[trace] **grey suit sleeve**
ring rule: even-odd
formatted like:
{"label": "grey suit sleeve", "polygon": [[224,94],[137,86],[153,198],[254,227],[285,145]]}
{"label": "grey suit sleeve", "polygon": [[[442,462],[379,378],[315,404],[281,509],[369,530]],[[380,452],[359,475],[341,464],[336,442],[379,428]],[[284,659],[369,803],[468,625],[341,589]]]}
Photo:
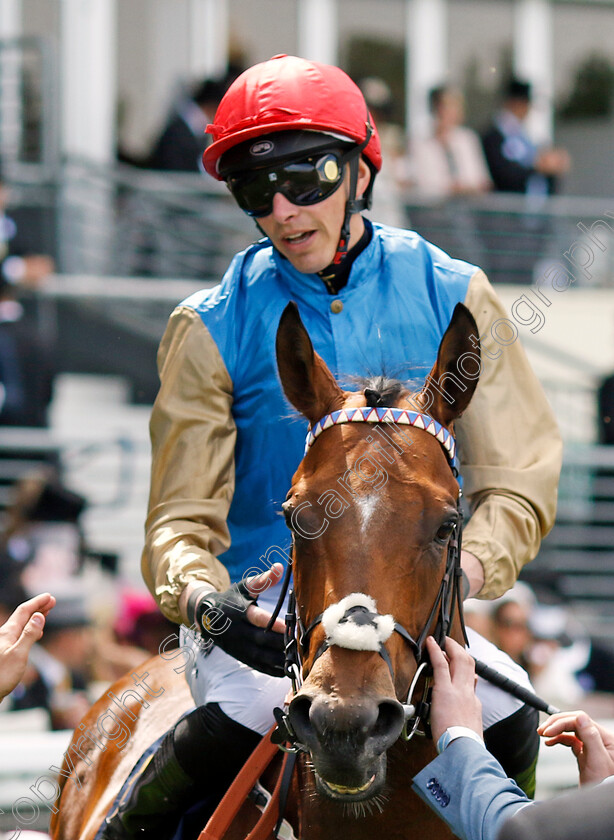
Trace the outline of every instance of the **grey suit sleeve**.
{"label": "grey suit sleeve", "polygon": [[456,836],[464,840],[494,840],[506,820],[531,802],[514,782],[506,776],[500,765],[482,745],[468,738],[458,738],[413,778],[413,789],[447,824]]}

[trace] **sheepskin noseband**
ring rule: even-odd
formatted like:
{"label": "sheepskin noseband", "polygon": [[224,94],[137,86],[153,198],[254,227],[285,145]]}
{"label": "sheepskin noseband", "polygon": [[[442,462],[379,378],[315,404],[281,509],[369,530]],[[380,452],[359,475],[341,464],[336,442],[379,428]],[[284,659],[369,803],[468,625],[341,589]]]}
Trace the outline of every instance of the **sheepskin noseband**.
{"label": "sheepskin noseband", "polygon": [[374,599],[364,593],[353,593],[327,608],[322,615],[322,625],[326,635],[326,640],[329,646],[335,645],[347,649],[379,652],[384,644],[391,636],[395,628],[395,621],[391,615],[379,615]]}

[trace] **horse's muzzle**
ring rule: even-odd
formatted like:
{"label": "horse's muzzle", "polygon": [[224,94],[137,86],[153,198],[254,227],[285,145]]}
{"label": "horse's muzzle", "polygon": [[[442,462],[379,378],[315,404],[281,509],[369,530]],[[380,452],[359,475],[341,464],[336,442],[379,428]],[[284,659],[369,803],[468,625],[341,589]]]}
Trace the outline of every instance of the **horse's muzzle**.
{"label": "horse's muzzle", "polygon": [[397,700],[364,696],[348,699],[323,693],[312,696],[305,692],[299,692],[290,705],[288,714],[290,722],[299,742],[310,751],[319,790],[330,798],[346,801],[363,801],[375,795],[385,782],[386,762],[385,753],[399,737],[405,720],[402,706]]}

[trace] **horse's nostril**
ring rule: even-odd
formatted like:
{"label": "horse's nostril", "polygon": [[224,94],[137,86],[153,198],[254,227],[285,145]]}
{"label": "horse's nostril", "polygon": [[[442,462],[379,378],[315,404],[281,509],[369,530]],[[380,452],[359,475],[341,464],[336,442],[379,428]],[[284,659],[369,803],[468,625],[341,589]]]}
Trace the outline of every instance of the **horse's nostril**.
{"label": "horse's nostril", "polygon": [[402,705],[397,700],[384,700],[379,703],[377,720],[371,734],[375,738],[380,738],[387,741],[391,739],[391,743],[398,737],[402,729],[404,721],[404,714]]}
{"label": "horse's nostril", "polygon": [[310,718],[310,713],[312,702],[311,698],[303,695],[299,695],[292,700],[288,712],[290,724],[300,741],[306,744],[313,731],[312,724]]}

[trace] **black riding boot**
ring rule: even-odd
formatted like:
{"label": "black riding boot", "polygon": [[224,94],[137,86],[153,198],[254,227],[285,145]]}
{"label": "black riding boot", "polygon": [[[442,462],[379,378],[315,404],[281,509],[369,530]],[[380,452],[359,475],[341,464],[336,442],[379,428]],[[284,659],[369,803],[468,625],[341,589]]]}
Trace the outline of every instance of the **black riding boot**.
{"label": "black riding boot", "polygon": [[171,840],[183,814],[201,798],[213,797],[219,800],[259,741],[261,736],[228,717],[217,704],[213,703],[196,709],[181,720],[164,737],[159,748],[134,782],[128,798],[106,822],[100,840]]}
{"label": "black riding boot", "polygon": [[134,782],[127,801],[121,804],[114,816],[107,820],[100,840],[155,840],[170,840],[175,833],[183,808],[189,807],[194,798],[195,786],[193,779],[183,770],[176,757],[174,747],[174,730],[170,730],[164,737],[159,747]]}

